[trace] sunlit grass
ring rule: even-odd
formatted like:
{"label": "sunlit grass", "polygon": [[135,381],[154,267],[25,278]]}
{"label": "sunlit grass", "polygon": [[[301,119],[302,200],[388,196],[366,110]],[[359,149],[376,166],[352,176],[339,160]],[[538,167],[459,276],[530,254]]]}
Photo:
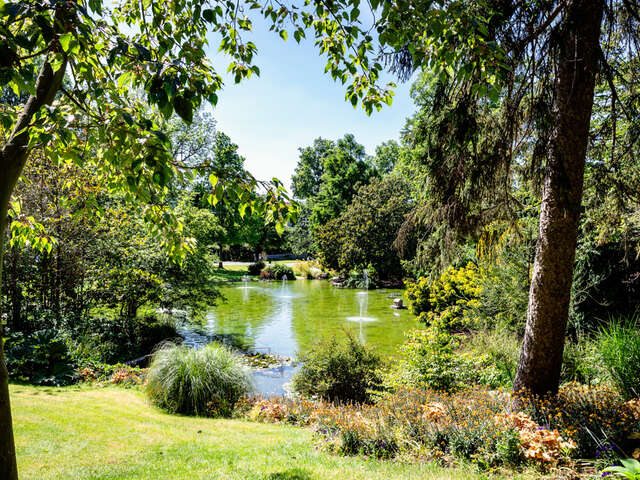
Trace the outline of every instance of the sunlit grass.
{"label": "sunlit grass", "polygon": [[[243,276],[247,275],[247,264],[232,264],[223,262],[223,269],[215,268],[213,270],[212,280],[215,282],[236,281],[240,281]],[[301,262],[293,260],[291,260],[276,260],[278,261],[265,262],[266,265],[275,264],[283,264],[294,267]]]}
{"label": "sunlit grass", "polygon": [[217,282],[237,281],[241,281],[243,276],[247,275],[247,270],[246,266],[240,265],[225,265],[223,269],[213,268],[212,281]]}
{"label": "sunlit grass", "polygon": [[254,423],[243,421],[186,417],[166,414],[148,405],[140,391],[111,388],[95,389],[71,387],[61,389],[12,385],[11,389],[20,475],[22,480],[75,479],[157,479],[304,480],[347,479],[351,480],[416,479],[478,479],[486,477],[467,468],[445,469],[428,464],[407,464],[368,460],[358,457],[338,457],[318,450],[314,445],[311,431],[295,427]]}

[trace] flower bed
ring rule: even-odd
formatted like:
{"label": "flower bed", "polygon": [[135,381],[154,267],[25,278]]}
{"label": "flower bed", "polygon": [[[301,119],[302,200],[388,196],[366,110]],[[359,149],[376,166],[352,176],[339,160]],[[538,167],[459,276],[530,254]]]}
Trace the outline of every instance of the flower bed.
{"label": "flower bed", "polygon": [[[530,466],[546,471],[578,467],[575,458],[594,458],[600,448],[624,457],[634,432],[640,431],[640,400],[625,401],[613,392],[604,388],[570,384],[562,388],[556,399],[534,399],[518,398],[518,410],[510,394],[499,391],[472,389],[457,393],[406,390],[380,397],[373,405],[337,405],[327,402],[280,398],[254,400],[245,404],[243,415],[251,420],[265,422],[283,422],[313,428],[322,448],[344,455],[360,454],[378,458],[405,456],[425,458],[450,463],[463,459],[473,462],[483,469]],[[596,441],[592,437],[597,428],[601,436]]]}

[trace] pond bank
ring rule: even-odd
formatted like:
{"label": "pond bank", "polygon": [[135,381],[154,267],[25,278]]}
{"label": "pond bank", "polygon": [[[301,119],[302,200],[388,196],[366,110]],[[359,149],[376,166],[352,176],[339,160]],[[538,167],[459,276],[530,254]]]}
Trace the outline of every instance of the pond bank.
{"label": "pond bank", "polygon": [[[329,282],[313,280],[281,281],[260,282],[252,281],[230,283],[219,287],[224,300],[213,306],[199,322],[183,322],[179,325],[178,332],[187,344],[195,347],[216,340],[233,345],[245,352],[257,352],[267,358],[272,355],[276,358],[295,359],[299,353],[306,353],[319,342],[334,337],[344,337],[347,332],[374,349],[384,358],[391,358],[396,354],[398,346],[405,342],[405,331],[418,326],[415,317],[407,311],[392,308],[395,299],[402,295],[403,290],[370,290],[344,289],[332,287]],[[289,361],[261,365],[269,368],[254,373],[258,393],[268,396],[285,394],[287,384],[295,372],[295,366]]]}

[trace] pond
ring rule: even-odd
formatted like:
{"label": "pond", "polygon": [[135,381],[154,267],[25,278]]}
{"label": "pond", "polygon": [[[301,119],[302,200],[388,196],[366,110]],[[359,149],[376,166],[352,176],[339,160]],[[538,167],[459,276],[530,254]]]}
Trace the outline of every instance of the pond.
{"label": "pond", "polygon": [[[231,283],[220,288],[224,299],[208,311],[202,323],[185,325],[180,330],[187,344],[197,345],[207,341],[212,335],[230,335],[242,339],[247,346],[256,351],[294,357],[300,352],[306,352],[318,342],[335,336],[339,338],[344,337],[346,330],[375,349],[385,358],[395,355],[398,346],[404,342],[404,333],[409,329],[417,326],[416,318],[406,310],[391,309],[392,301],[402,294],[402,290],[368,290],[344,289],[333,287],[328,281],[314,280],[296,280],[283,282],[257,282]],[[280,394],[283,384],[289,380],[295,369],[291,367],[280,367],[259,372],[256,376],[256,385],[258,392],[266,394]]]}

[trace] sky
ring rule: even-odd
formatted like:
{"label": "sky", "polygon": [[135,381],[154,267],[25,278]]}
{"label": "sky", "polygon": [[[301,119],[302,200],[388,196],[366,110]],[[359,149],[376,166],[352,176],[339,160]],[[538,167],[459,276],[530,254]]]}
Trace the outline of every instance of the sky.
{"label": "sky", "polygon": [[[335,140],[350,132],[366,149],[367,153],[374,154],[376,145],[385,141],[398,138],[406,119],[414,110],[409,94],[410,83],[397,83],[392,106],[384,106],[380,112],[374,111],[369,118],[361,107],[355,108],[344,99],[345,87],[324,73],[326,58],[320,56],[312,39],[305,39],[298,45],[291,36],[285,43],[277,34],[266,29],[263,21],[254,18],[254,30],[249,35],[243,34],[243,39],[253,41],[259,50],[254,60],[261,73],[235,85],[231,76],[223,75],[225,84],[213,113],[218,129],[227,134],[239,147],[239,153],[246,158],[245,166],[257,179],[266,180],[276,177],[288,187],[298,159],[298,148],[310,145],[318,137]],[[211,37],[209,55],[219,72],[225,72],[229,62],[217,50],[217,38]],[[389,76],[384,82],[394,80]]]}

